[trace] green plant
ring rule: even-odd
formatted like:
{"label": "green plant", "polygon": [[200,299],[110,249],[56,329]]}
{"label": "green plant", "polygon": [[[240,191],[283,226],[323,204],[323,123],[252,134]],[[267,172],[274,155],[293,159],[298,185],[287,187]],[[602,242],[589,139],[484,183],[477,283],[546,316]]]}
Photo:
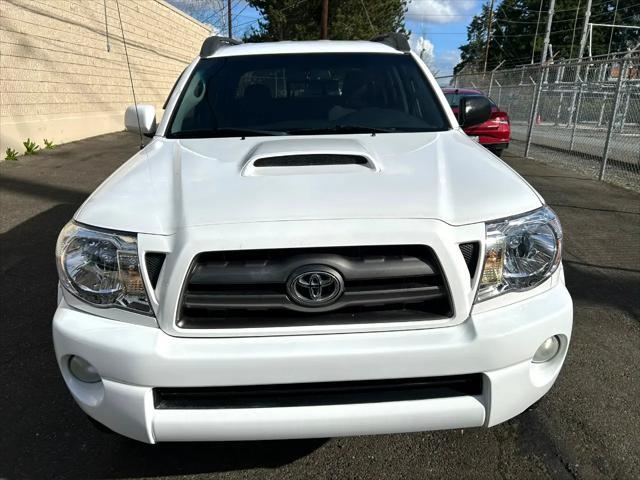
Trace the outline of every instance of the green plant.
{"label": "green plant", "polygon": [[34,142],[29,138],[23,143],[23,144],[26,150],[25,151],[25,155],[33,155],[37,153],[37,151],[40,147]]}
{"label": "green plant", "polygon": [[18,153],[16,150],[9,148],[7,148],[5,152],[6,156],[5,155],[5,160],[16,161],[18,158]]}
{"label": "green plant", "polygon": [[49,150],[55,149],[56,145],[51,141],[45,138],[43,141],[45,145],[45,148]]}

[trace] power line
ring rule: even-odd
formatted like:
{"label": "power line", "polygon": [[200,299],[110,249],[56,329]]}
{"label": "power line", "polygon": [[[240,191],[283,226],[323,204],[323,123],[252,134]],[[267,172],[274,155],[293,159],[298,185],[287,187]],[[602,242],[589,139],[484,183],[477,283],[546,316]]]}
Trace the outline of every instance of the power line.
{"label": "power line", "polygon": [[534,39],[532,43],[531,64],[535,63],[534,62],[535,44],[536,44],[539,27],[540,19],[541,18],[542,6],[544,0],[540,0],[540,5],[537,18],[535,34]]}
{"label": "power line", "polygon": [[580,8],[581,0],[579,0],[577,8],[573,27],[573,31],[572,36],[570,53],[569,57],[571,58],[573,53],[573,49],[575,37],[576,30],[577,26],[578,16]]}
{"label": "power line", "polygon": [[[614,12],[613,23],[614,26],[616,23],[616,18],[618,11],[619,0],[616,0],[615,8]],[[612,27],[611,31],[609,41],[607,54],[609,54],[611,49],[612,42],[614,30]]]}
{"label": "power line", "polygon": [[134,105],[136,116],[138,128],[140,143],[140,149],[144,149],[144,144],[141,127],[139,114],[138,107],[132,75],[126,41],[125,34],[121,17],[119,5],[119,1],[116,0],[116,4],[120,26],[121,28],[124,51],[132,90]]}
{"label": "power line", "polygon": [[360,0],[361,4],[369,24],[370,24],[371,29],[373,34],[377,33],[376,32],[376,30],[372,22],[367,9],[365,5],[364,0]]}

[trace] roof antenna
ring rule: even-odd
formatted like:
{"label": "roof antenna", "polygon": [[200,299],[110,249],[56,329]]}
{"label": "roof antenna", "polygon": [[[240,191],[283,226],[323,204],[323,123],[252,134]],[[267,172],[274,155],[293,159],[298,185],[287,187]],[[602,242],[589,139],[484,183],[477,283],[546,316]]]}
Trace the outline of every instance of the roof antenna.
{"label": "roof antenna", "polygon": [[124,49],[127,65],[133,96],[134,104],[136,115],[140,140],[140,149],[144,149],[144,144],[142,132],[140,122],[139,114],[135,92],[131,69],[130,65],[125,36],[119,6],[119,2],[120,1],[116,0],[116,3],[119,21],[122,33],[123,43]]}

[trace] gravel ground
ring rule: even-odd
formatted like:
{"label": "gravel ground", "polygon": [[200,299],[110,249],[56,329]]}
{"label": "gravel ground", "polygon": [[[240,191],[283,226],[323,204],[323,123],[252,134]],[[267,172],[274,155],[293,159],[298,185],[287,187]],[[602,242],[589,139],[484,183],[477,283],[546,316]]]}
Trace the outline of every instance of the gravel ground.
{"label": "gravel ground", "polygon": [[507,151],[504,159],[530,181],[557,211],[563,223],[566,237],[565,266],[567,284],[575,302],[575,326],[568,358],[557,384],[537,407],[495,428],[378,436],[292,441],[145,445],[95,430],[69,396],[55,365],[50,329],[56,296],[56,273],[52,254],[57,233],[88,193],[136,150],[136,137],[120,132],[65,145],[52,152],[0,164],[0,250],[1,260],[0,316],[4,324],[0,342],[0,414],[3,427],[0,439],[0,478],[120,479],[157,478],[203,479],[394,478],[610,478],[631,479],[640,478],[640,407],[640,374],[640,194],[598,182],[580,174],[513,156]]}

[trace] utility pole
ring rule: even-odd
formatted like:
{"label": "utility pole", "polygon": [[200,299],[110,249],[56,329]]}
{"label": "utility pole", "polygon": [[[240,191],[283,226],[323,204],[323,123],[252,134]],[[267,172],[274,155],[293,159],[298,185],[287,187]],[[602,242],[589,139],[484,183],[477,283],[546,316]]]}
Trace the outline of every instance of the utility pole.
{"label": "utility pole", "polygon": [[328,39],[328,0],[322,0],[321,28],[320,37],[322,39]]}
{"label": "utility pole", "polygon": [[547,52],[549,47],[550,37],[555,6],[555,0],[550,0],[546,29],[541,60],[541,64],[545,63],[547,56]]}
{"label": "utility pole", "polygon": [[542,8],[544,0],[540,0],[540,1],[537,20],[535,33],[532,46],[531,62],[529,63],[534,64],[534,60],[535,48],[537,40],[539,28],[539,25],[541,16]]}
{"label": "utility pole", "polygon": [[232,39],[232,9],[231,0],[227,0],[227,11],[228,31],[228,37]]}
{"label": "utility pole", "polygon": [[494,0],[491,0],[489,12],[489,15],[487,29],[487,42],[485,52],[484,67],[483,72],[486,72],[487,68],[489,50],[490,46],[491,38],[491,31],[493,19],[493,14]]}
{"label": "utility pole", "polygon": [[[586,43],[587,35],[589,31],[589,23],[591,12],[592,0],[587,0],[585,11],[583,28],[579,46],[578,57],[578,61],[575,73],[575,77],[574,81],[576,84],[580,83],[580,89],[578,93],[574,91],[572,98],[570,109],[570,118],[572,118],[574,123],[574,131],[578,120],[578,116],[580,105],[580,101],[582,97],[584,83],[582,83],[581,76],[581,61],[583,57]],[[576,98],[579,94],[578,106],[576,109]],[[573,147],[573,139],[572,137],[571,147]]]}
{"label": "utility pole", "polygon": [[592,0],[587,0],[585,11],[584,23],[579,47],[578,58],[580,60],[583,58],[587,37],[589,30],[589,23],[591,12]]}

